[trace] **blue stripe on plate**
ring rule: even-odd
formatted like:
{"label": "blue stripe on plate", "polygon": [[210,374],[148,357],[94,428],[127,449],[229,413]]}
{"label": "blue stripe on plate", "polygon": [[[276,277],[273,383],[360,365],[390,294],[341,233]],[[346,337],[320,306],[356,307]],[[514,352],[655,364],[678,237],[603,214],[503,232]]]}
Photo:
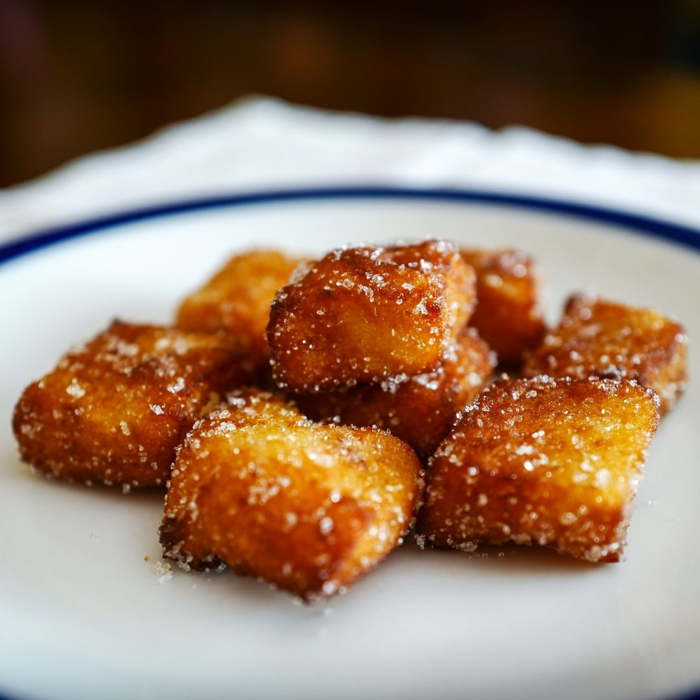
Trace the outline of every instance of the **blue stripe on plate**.
{"label": "blue stripe on plate", "polygon": [[[0,264],[63,241],[135,222],[203,210],[291,201],[347,199],[381,199],[443,201],[520,208],[603,223],[675,243],[700,252],[700,230],[658,219],[613,209],[555,199],[467,189],[437,188],[414,188],[379,186],[353,186],[265,191],[239,195],[227,195],[178,201],[130,210],[43,230],[9,242],[0,246]],[[700,691],[679,696],[679,700],[700,700]],[[11,699],[0,693],[0,700]]]}
{"label": "blue stripe on plate", "polygon": [[700,230],[663,220],[608,208],[553,199],[514,194],[462,189],[409,188],[380,186],[358,186],[265,191],[239,195],[227,195],[178,201],[125,211],[83,221],[46,229],[11,241],[0,246],[0,264],[7,261],[65,240],[144,220],[203,210],[291,201],[342,199],[384,199],[441,201],[521,208],[558,215],[600,222],[669,241],[700,251]]}

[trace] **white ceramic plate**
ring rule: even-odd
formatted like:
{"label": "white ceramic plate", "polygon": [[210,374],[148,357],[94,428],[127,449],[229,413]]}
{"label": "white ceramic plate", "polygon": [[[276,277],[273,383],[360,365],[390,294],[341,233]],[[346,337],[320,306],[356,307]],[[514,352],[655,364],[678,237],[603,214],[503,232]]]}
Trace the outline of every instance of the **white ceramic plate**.
{"label": "white ceramic plate", "polygon": [[[325,604],[304,607],[256,582],[231,575],[159,574],[157,534],[162,498],[153,494],[122,495],[108,490],[59,485],[31,475],[18,459],[9,425],[12,408],[24,385],[49,369],[68,346],[97,332],[114,316],[140,321],[168,322],[179,299],[208,276],[231,252],[255,245],[317,252],[348,242],[444,237],[473,246],[520,246],[539,260],[548,315],[554,321],[566,294],[584,288],[634,304],[649,305],[682,319],[692,340],[700,335],[700,240],[693,231],[621,214],[528,199],[453,192],[374,190],[265,195],[177,205],[43,233],[43,237],[0,250],[1,347],[0,380],[0,692],[10,697],[71,698],[411,698],[666,697],[700,685],[700,506],[700,390],[694,381],[675,411],[663,422],[652,448],[632,523],[626,562],[593,567],[540,551],[510,549],[478,556],[402,547],[348,593]],[[700,378],[699,354],[691,348],[691,377]]]}

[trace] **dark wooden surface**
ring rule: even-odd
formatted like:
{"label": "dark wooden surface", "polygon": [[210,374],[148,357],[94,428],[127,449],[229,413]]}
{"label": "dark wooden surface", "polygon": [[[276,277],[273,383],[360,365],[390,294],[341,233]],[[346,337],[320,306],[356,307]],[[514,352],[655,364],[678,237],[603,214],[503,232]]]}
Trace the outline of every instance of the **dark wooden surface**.
{"label": "dark wooden surface", "polygon": [[700,157],[700,0],[651,0],[647,2],[544,1],[460,2],[249,2],[116,2],[0,0],[0,187],[35,176],[77,155],[135,140],[172,121],[189,118],[252,92],[272,94],[300,103],[393,116],[412,114],[476,120],[492,127],[520,123],[587,142],[604,142],[681,157]]}

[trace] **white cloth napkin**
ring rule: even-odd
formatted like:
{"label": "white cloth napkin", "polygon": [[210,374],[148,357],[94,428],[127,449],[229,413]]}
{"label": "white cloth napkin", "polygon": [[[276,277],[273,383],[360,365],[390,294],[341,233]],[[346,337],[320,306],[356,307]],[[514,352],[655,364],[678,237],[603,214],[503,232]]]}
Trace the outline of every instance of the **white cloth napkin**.
{"label": "white cloth napkin", "polygon": [[495,132],[472,123],[418,119],[389,120],[292,106],[275,99],[252,97],[188,122],[171,126],[136,144],[84,157],[32,182],[0,191],[0,241],[13,239],[44,228],[131,208],[189,198],[269,189],[340,185],[394,185],[467,187],[511,193],[537,195],[613,207],[700,227],[700,161],[677,161],[649,154],[634,154],[608,146],[585,146],[517,126]]}

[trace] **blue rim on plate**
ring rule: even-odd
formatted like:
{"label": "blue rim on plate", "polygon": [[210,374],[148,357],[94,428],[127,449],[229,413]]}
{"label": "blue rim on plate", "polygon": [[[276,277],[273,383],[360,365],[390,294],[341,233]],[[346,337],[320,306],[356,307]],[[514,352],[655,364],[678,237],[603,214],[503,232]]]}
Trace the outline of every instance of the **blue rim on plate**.
{"label": "blue rim on plate", "polygon": [[[342,199],[373,199],[438,201],[499,206],[524,209],[604,223],[629,231],[675,243],[700,253],[700,230],[660,219],[609,208],[544,197],[469,189],[449,188],[418,188],[371,185],[272,190],[179,200],[110,214],[60,226],[43,229],[0,245],[0,265],[16,258],[70,239],[99,232],[126,224],[178,214],[205,210],[283,202]],[[674,696],[678,700],[700,700],[700,689],[692,689]],[[10,700],[9,696],[0,693],[0,700]]]}
{"label": "blue rim on plate", "polygon": [[516,194],[467,189],[437,188],[415,188],[372,185],[370,186],[332,187],[262,191],[245,194],[234,194],[175,201],[124,211],[65,225],[45,229],[19,238],[0,245],[0,264],[34,251],[69,239],[144,220],[203,210],[291,201],[342,199],[379,199],[441,201],[519,208],[601,222],[631,231],[669,241],[700,251],[700,230],[660,219],[609,208],[556,199]]}

